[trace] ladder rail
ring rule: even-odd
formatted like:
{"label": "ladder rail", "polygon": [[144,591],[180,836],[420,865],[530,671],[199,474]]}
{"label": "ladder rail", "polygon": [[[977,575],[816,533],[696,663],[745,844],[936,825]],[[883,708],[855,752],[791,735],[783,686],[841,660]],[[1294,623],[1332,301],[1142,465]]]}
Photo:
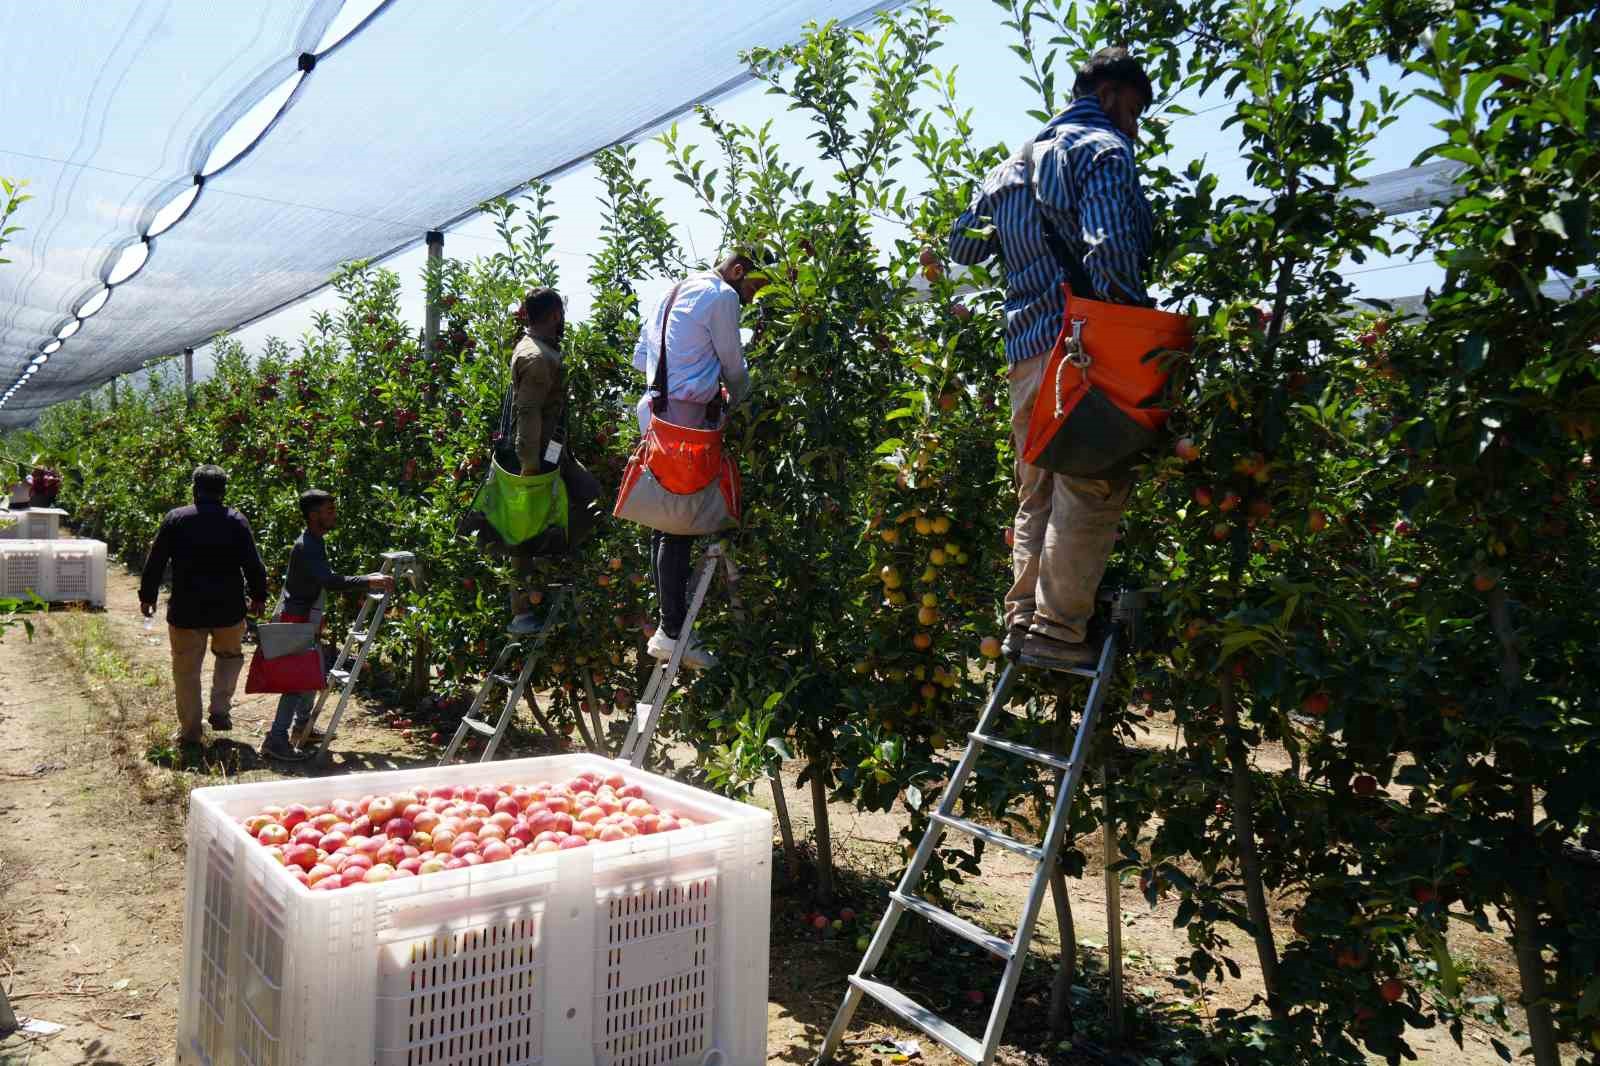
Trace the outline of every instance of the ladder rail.
{"label": "ladder rail", "polygon": [[1083,775],[1100,710],[1109,686],[1109,673],[1116,652],[1117,632],[1113,628],[1104,642],[1098,666],[1077,732],[1065,777],[1057,792],[1049,825],[1044,841],[1044,853],[1035,869],[1026,903],[1013,940],[1012,957],[1007,963],[986,1029],[981,1063],[988,1064],[997,1052],[1024,967],[1027,947],[1031,941],[1051,875],[1055,867],[1076,791]]}
{"label": "ladder rail", "polygon": [[[556,594],[544,624],[529,642],[513,640],[503,645],[491,668],[484,676],[470,706],[458,724],[450,742],[436,765],[445,766],[452,762],[470,733],[476,732],[489,738],[479,763],[491,761],[510,726],[551,633],[560,627],[563,612],[570,602],[573,616],[571,624],[577,625],[578,609],[575,588],[570,584],[556,585]],[[482,713],[496,687],[504,690],[503,701],[492,727],[484,718]],[[520,664],[516,674],[507,685],[506,664],[516,656]]]}
{"label": "ladder rail", "polygon": [[[930,824],[900,880],[896,892],[912,896],[946,830],[944,823],[930,820]],[[881,961],[905,908],[892,899],[854,975],[864,981]],[[953,816],[956,803],[976,763],[980,746],[970,740],[941,797],[937,810],[948,817]],[[856,983],[848,983],[845,1000],[826,1035],[820,1060],[826,1063],[840,1044],[864,993]],[[1008,661],[980,718],[978,732],[986,732],[1004,704],[1005,699],[1015,682],[1019,666]]]}
{"label": "ladder rail", "polygon": [[[325,759],[344,712],[387,614],[391,593],[386,590],[378,593],[368,591],[328,674],[330,681],[343,672],[345,678],[340,685],[340,695],[326,731],[312,756],[316,761]],[[395,579],[398,592],[398,580],[409,579],[414,591],[420,591],[421,575],[414,553],[406,551],[384,552],[378,573]],[[311,735],[333,689],[325,685],[319,692],[305,726],[294,739],[303,744]]]}
{"label": "ladder rail", "polygon": [[689,635],[704,604],[712,581],[719,569],[723,571],[730,587],[730,600],[737,596],[738,574],[726,545],[719,541],[707,548],[696,573],[694,589],[678,639],[670,657],[654,666],[641,699],[636,705],[628,733],[616,756],[616,760],[643,769],[664,707],[679,674]]}
{"label": "ladder rail", "polygon": [[[974,1066],[990,1066],[997,1052],[1020,982],[1045,895],[1057,873],[1057,860],[1063,847],[1072,806],[1084,774],[1113,678],[1116,657],[1124,628],[1132,638],[1137,604],[1124,604],[1115,596],[1113,620],[1094,668],[1065,671],[1092,679],[1070,751],[1065,761],[1039,749],[998,739],[992,728],[1023,665],[1010,661],[1004,668],[917,847],[854,974],[849,978],[844,998],[825,1037],[817,1062],[827,1063],[840,1046],[863,996],[869,996]],[[914,890],[944,836],[952,827],[1028,855],[1036,863],[1028,892],[1014,935],[1007,946],[1005,968],[980,1042],[870,974],[882,960],[902,915],[910,910],[998,954],[1002,938],[989,936],[976,926],[917,897]],[[1035,848],[956,816],[955,809],[980,754],[986,748],[1056,768],[1056,796],[1041,845]]]}

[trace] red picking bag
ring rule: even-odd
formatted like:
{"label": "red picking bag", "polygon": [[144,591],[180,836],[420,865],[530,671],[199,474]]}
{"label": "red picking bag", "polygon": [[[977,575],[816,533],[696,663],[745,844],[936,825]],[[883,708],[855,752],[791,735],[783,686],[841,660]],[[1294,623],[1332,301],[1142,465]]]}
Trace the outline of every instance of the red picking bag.
{"label": "red picking bag", "polygon": [[311,647],[268,658],[266,648],[259,645],[249,665],[245,690],[247,694],[316,692],[325,687],[326,679],[322,650],[316,643],[316,634],[320,624],[313,624],[307,616],[281,615],[272,625],[304,624],[310,635]]}

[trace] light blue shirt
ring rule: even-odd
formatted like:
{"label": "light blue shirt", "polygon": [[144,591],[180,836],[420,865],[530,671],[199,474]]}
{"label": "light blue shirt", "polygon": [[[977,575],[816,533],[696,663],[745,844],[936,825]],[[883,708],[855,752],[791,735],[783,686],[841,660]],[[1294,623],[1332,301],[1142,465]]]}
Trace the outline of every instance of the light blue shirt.
{"label": "light blue shirt", "polygon": [[[749,379],[740,336],[740,302],[738,292],[713,271],[691,274],[681,281],[666,324],[668,398],[698,404],[710,403],[724,383],[734,404],[748,393]],[[659,299],[649,315],[644,318],[632,362],[645,376],[648,395],[661,348],[662,322],[670,292]]]}

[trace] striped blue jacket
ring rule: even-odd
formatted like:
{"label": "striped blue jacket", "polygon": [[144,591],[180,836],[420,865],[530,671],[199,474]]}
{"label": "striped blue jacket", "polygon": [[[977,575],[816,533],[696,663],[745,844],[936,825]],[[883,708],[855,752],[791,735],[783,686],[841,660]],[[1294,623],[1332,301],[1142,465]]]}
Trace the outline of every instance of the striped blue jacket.
{"label": "striped blue jacket", "polygon": [[1150,305],[1143,278],[1153,242],[1152,212],[1140,189],[1131,139],[1114,126],[1093,96],[1077,100],[1036,135],[1035,166],[1036,197],[1025,187],[1025,168],[1020,152],[988,173],[969,207],[956,223],[950,239],[950,257],[957,263],[973,265],[997,255],[1005,262],[1006,354],[1010,366],[1049,352],[1059,331],[1063,309],[1060,287],[1066,276],[1049,251],[1040,219],[1041,206],[1082,263],[1096,290],[1083,296],[1119,303]]}

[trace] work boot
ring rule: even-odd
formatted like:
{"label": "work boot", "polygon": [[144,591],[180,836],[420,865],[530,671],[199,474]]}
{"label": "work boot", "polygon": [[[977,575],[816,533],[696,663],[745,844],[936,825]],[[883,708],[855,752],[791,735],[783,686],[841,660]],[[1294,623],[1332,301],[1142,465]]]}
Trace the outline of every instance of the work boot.
{"label": "work boot", "polygon": [[270,735],[263,741],[259,752],[263,757],[288,762],[296,762],[301,761],[308,757],[309,753],[295,748],[286,740],[277,739]]}
{"label": "work boot", "polygon": [[1005,658],[1012,661],[1017,660],[1022,653],[1029,631],[1028,625],[1024,624],[1012,625],[1002,643],[1002,653]]}
{"label": "work boot", "polygon": [[309,721],[297,721],[291,726],[289,734],[292,743],[297,746],[305,747],[324,740],[326,734],[322,731],[311,726]]}
{"label": "work boot", "polygon": [[516,615],[507,627],[507,634],[514,636],[527,636],[536,634],[542,630],[545,624],[543,619],[533,611],[529,611]]}
{"label": "work boot", "polygon": [[1022,664],[1042,669],[1071,671],[1075,670],[1092,669],[1096,664],[1097,657],[1096,650],[1083,642],[1067,642],[1036,632],[1029,632],[1023,646],[1020,658]]}

